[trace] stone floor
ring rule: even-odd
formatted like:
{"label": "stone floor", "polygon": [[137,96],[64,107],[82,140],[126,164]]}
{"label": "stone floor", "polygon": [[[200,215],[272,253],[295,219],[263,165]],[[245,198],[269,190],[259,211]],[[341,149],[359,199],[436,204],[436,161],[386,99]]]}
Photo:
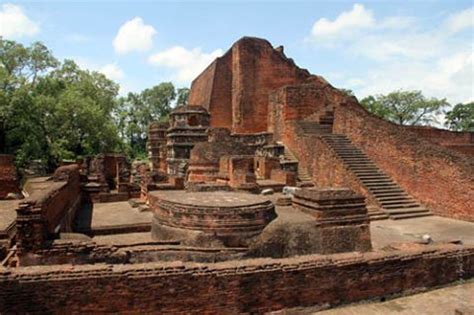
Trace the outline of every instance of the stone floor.
{"label": "stone floor", "polygon": [[394,299],[383,302],[371,302],[360,304],[347,306],[319,312],[314,312],[309,309],[294,311],[287,311],[286,314],[307,314],[330,315],[357,315],[361,314],[368,315],[391,314],[410,315],[415,315],[424,314],[428,315],[449,314],[469,315],[474,314],[474,281],[471,281],[426,292]]}
{"label": "stone floor", "polygon": [[151,223],[152,213],[150,212],[140,212],[137,208],[133,208],[127,201],[123,202],[99,203],[94,204],[91,226],[93,230],[100,227],[101,228],[115,226],[131,225],[136,224]]}
{"label": "stone floor", "polygon": [[[400,220],[383,220],[371,222],[371,230],[372,242],[374,249],[382,248],[392,243],[409,242],[419,242],[424,234],[429,234],[435,242],[448,242],[456,240],[460,240],[466,244],[474,244],[474,223],[434,216]],[[103,228],[118,226],[151,223],[152,216],[152,212],[139,212],[136,208],[132,208],[128,202],[115,202],[111,203],[95,203],[92,218],[92,229]],[[304,214],[289,207],[277,207],[277,212],[280,216],[285,217],[287,222],[300,223],[307,220],[313,220],[310,216]],[[126,243],[133,239],[132,235],[122,234],[115,234],[117,235],[104,236],[103,242],[114,243]],[[150,240],[146,234],[136,233],[135,237],[148,241]],[[280,194],[267,196],[270,200],[275,201]],[[124,237],[123,241],[119,240]]]}
{"label": "stone floor", "polygon": [[0,203],[0,232],[5,231],[13,222],[16,218],[16,210],[18,206],[18,204],[23,200],[1,200]]}
{"label": "stone floor", "polygon": [[460,240],[465,244],[474,244],[474,223],[435,216],[424,217],[401,220],[383,220],[371,222],[371,228],[372,244],[375,249],[385,247],[391,243],[404,242],[420,241],[424,234],[428,234],[436,242],[448,242],[456,240]]}

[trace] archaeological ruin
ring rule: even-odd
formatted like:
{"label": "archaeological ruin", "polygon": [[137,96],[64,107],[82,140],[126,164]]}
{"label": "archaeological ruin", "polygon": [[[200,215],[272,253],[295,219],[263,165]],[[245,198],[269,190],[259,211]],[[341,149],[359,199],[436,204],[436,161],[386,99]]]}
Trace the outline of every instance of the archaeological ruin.
{"label": "archaeological ruin", "polygon": [[106,152],[60,166],[53,174],[19,179],[11,155],[0,155],[0,313],[105,313],[258,314],[308,308],[324,309],[367,300],[377,300],[415,293],[471,279],[474,275],[474,133],[449,131],[428,127],[400,126],[376,117],[361,106],[356,98],[334,87],[323,78],[297,66],[285,53],[282,46],[275,48],[265,39],[245,37],[235,42],[223,56],[217,58],[193,81],[187,104],[175,107],[166,122],[153,122],[148,129],[148,161],[128,161],[124,154]]}

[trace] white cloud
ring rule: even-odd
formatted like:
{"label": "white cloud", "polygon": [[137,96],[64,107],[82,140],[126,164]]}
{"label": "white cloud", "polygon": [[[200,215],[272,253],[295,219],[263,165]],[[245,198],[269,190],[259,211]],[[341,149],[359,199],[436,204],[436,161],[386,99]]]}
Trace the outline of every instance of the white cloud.
{"label": "white cloud", "polygon": [[181,83],[188,83],[193,79],[211,63],[216,58],[223,54],[223,49],[217,49],[209,53],[202,52],[200,48],[196,48],[189,50],[180,46],[176,46],[151,55],[148,60],[150,64],[157,66],[170,68],[176,71],[174,79]]}
{"label": "white cloud", "polygon": [[355,30],[373,27],[375,22],[372,12],[370,10],[366,10],[364,6],[360,4],[354,4],[354,5],[351,11],[341,13],[333,22],[325,18],[321,18],[315,22],[312,28],[312,34],[314,38],[318,38],[331,37],[345,35],[345,33],[351,33]]}
{"label": "white cloud", "polygon": [[26,16],[21,7],[13,4],[5,4],[1,5],[0,14],[0,35],[8,38],[12,38],[29,37],[36,35],[40,30],[39,25]]}
{"label": "white cloud", "polygon": [[124,73],[120,67],[117,64],[113,63],[111,64],[107,64],[99,68],[98,71],[102,73],[110,79],[117,81],[122,80],[124,77]]}
{"label": "white cloud", "polygon": [[113,41],[113,45],[116,52],[120,54],[124,54],[135,51],[142,52],[148,51],[152,48],[153,44],[153,38],[157,33],[155,29],[150,25],[146,25],[143,20],[139,17],[135,17],[122,25]]}
{"label": "white cloud", "polygon": [[[474,85],[473,44],[472,35],[460,32],[473,26],[474,16],[473,7],[456,12],[435,24],[427,25],[425,20],[412,17],[392,16],[381,18],[371,15],[373,23],[371,27],[359,28],[356,36],[347,36],[340,39],[339,35],[335,37],[315,37],[313,26],[310,37],[313,44],[343,54],[350,58],[357,58],[358,62],[364,64],[365,69],[354,73],[348,71],[344,74],[347,79],[338,79],[341,88],[352,88],[358,97],[377,94],[384,94],[399,89],[420,90],[427,96],[442,98],[447,98],[450,103],[466,102],[474,100]],[[342,13],[334,22],[340,19]]]}
{"label": "white cloud", "polygon": [[409,16],[391,16],[384,19],[378,23],[378,27],[380,28],[393,29],[407,29],[414,26],[415,24],[415,20],[413,17]]}
{"label": "white cloud", "polygon": [[[474,100],[474,78],[473,73],[474,61],[474,55],[472,51],[466,50],[439,59],[435,62],[431,63],[412,61],[403,61],[387,63],[380,67],[373,68],[369,70],[363,85],[355,87],[357,97],[363,97],[376,94],[385,94],[398,89],[413,90],[421,90],[425,95],[440,98],[447,98],[452,104],[469,102]],[[343,86],[350,86],[352,80],[348,80]]]}
{"label": "white cloud", "polygon": [[467,28],[472,28],[474,25],[474,7],[472,7],[456,13],[449,16],[445,22],[445,26],[447,30],[453,33],[455,33],[463,30]]}
{"label": "white cloud", "polygon": [[99,72],[103,74],[108,78],[115,81],[121,81],[126,77],[124,72],[117,63],[99,64],[92,61],[86,58],[78,56],[68,57],[75,61],[80,68],[89,70],[90,71],[95,71]]}

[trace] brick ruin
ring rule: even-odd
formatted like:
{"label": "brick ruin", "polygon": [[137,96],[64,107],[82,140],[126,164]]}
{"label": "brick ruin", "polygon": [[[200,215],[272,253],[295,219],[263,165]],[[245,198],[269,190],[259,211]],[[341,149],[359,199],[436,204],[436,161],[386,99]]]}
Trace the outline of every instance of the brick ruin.
{"label": "brick ruin", "polygon": [[16,169],[14,165],[14,156],[8,155],[0,154],[0,200],[5,199],[14,199],[21,198],[22,194],[18,178]]}
{"label": "brick ruin", "polygon": [[[151,313],[262,313],[297,307],[326,307],[423,290],[474,276],[474,246],[457,242],[394,242],[385,247],[375,246],[370,227],[374,220],[395,220],[437,215],[474,222],[473,157],[473,133],[457,133],[431,128],[398,126],[375,117],[359,105],[356,99],[333,87],[322,78],[296,66],[293,60],[285,56],[283,47],[273,48],[267,40],[244,37],[213,62],[193,81],[187,105],[175,107],[168,122],[154,122],[149,126],[147,146],[149,161],[130,161],[121,153],[106,153],[81,159],[74,164],[60,167],[50,176],[26,179],[21,190],[11,156],[0,156],[0,313],[58,312],[77,313],[114,312]],[[3,200],[9,194],[17,199]]]}
{"label": "brick ruin", "polygon": [[452,132],[433,128],[399,126],[376,117],[360,106],[355,98],[333,87],[322,78],[296,66],[293,60],[286,57],[281,47],[275,49],[266,40],[244,37],[233,45],[222,57],[218,58],[193,81],[189,99],[190,103],[199,104],[208,110],[211,116],[210,127],[226,127],[233,133],[253,134],[267,132],[272,134],[272,142],[283,145],[285,155],[298,162],[298,176],[300,180],[309,176],[316,186],[348,187],[366,196],[374,216],[385,214],[393,218],[405,218],[432,214],[473,221],[474,193],[472,187],[474,138],[471,133]]}

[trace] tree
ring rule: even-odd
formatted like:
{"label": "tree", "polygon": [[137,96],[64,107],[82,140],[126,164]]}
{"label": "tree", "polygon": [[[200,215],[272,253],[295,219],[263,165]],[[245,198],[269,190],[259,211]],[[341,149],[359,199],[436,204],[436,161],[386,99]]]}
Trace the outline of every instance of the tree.
{"label": "tree", "polygon": [[177,89],[177,105],[186,105],[188,104],[188,100],[190,89],[188,88],[181,88]]}
{"label": "tree", "polygon": [[[22,128],[36,129],[31,124],[30,114],[34,109],[33,99],[31,94],[37,84],[38,77],[57,67],[58,63],[46,46],[38,42],[34,43],[29,47],[25,47],[21,44],[12,41],[6,40],[0,37],[0,152],[7,153],[13,153],[22,141],[18,139],[14,129],[19,127]],[[13,134],[14,140],[8,139],[8,134]],[[9,145],[8,141],[13,141],[13,146],[7,147]]]}
{"label": "tree", "polygon": [[129,93],[126,98],[119,99],[119,109],[115,115],[120,132],[123,136],[128,147],[128,154],[134,157],[146,155],[146,146],[148,125],[153,121],[160,120],[166,120],[172,108],[171,106],[176,97],[176,90],[171,82],[166,82],[144,90],[140,93]]}
{"label": "tree", "polygon": [[361,105],[363,106],[369,111],[385,119],[401,125],[427,125],[438,122],[437,117],[443,113],[443,109],[450,104],[445,99],[427,98],[422,95],[421,91],[400,91],[402,90],[392,92],[386,95],[369,96],[361,100]]}
{"label": "tree", "polygon": [[0,149],[4,152],[15,154],[17,163],[21,166],[34,159],[39,159],[46,162],[51,170],[63,159],[71,159],[81,155],[95,154],[115,150],[120,144],[120,140],[111,114],[117,106],[118,85],[111,81],[101,74],[80,69],[75,63],[69,60],[59,63],[48,49],[42,43],[35,43],[27,47],[12,41],[0,40]]}
{"label": "tree", "polygon": [[469,131],[474,132],[474,102],[464,104],[460,103],[454,106],[451,110],[447,112],[445,118],[446,120],[445,125],[450,129],[456,131]]}

